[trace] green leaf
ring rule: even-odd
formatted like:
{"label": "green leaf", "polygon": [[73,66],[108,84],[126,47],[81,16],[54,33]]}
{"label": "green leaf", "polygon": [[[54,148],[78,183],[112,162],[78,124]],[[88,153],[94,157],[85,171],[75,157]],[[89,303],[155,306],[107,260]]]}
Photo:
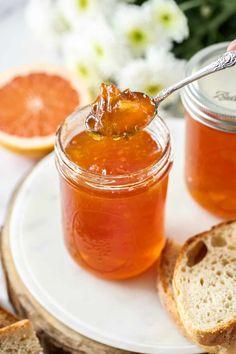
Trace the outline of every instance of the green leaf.
{"label": "green leaf", "polygon": [[176,1],[187,17],[190,30],[190,37],[183,42],[174,46],[174,52],[178,57],[187,59],[189,58],[198,51],[206,46],[223,41],[230,41],[236,37],[236,0],[188,0],[190,1],[182,0],[178,0]]}

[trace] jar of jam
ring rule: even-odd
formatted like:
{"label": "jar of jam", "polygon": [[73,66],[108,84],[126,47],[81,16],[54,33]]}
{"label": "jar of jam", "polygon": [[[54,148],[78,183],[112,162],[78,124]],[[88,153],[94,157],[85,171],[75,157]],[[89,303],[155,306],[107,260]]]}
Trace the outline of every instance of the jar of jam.
{"label": "jar of jam", "polygon": [[152,123],[146,128],[133,135],[119,138],[93,136],[86,131],[84,122],[91,108],[88,106],[79,110],[66,119],[57,132],[55,151],[56,155],[56,162],[60,178],[63,223],[65,240],[69,252],[77,263],[94,274],[109,279],[125,279],[136,275],[144,271],[156,261],[163,247],[165,239],[164,223],[165,205],[168,181],[168,176],[172,162],[172,156],[170,135],[167,127],[160,117],[156,116]]}
{"label": "jar of jam", "polygon": [[[185,169],[187,186],[194,199],[209,212],[226,219],[236,218],[236,68],[235,67],[213,74],[189,85],[184,88],[181,95],[182,101],[185,108],[186,124],[186,160]],[[187,66],[187,76],[208,63],[226,51],[228,43],[221,43],[219,44],[210,46],[202,50],[192,57]]]}

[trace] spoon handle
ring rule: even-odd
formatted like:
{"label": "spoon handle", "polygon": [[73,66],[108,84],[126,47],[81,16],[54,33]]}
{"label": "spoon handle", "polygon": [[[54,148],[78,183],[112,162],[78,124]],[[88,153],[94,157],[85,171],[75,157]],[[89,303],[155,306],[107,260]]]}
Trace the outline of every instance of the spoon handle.
{"label": "spoon handle", "polygon": [[196,72],[186,78],[185,78],[177,83],[167,88],[162,90],[154,99],[154,103],[155,102],[157,106],[165,99],[171,94],[177,90],[192,82],[210,74],[233,66],[236,64],[236,51],[229,51],[227,52],[226,52],[216,60],[208,65],[202,68]]}

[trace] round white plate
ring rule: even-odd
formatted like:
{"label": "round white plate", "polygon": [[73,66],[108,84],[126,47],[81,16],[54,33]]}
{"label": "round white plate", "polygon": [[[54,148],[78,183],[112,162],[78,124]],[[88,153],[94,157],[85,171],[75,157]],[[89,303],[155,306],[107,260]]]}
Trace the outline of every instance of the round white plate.
{"label": "round white plate", "polygon": [[[10,243],[15,264],[21,278],[25,285],[39,303],[56,318],[71,328],[90,338],[108,345],[122,349],[141,353],[158,354],[194,354],[201,353],[200,349],[194,346],[181,336],[159,302],[156,290],[156,271],[155,266],[144,274],[131,280],[116,282],[101,280],[88,273],[75,264],[64,247],[61,223],[58,180],[53,153],[41,161],[26,179],[17,195],[10,223]],[[175,163],[171,174],[167,206],[167,235],[176,239],[181,242],[193,234],[205,230],[220,221],[201,209],[190,197],[185,188],[183,176],[183,158],[184,124],[183,120],[173,120],[168,121],[173,136],[175,148]]]}

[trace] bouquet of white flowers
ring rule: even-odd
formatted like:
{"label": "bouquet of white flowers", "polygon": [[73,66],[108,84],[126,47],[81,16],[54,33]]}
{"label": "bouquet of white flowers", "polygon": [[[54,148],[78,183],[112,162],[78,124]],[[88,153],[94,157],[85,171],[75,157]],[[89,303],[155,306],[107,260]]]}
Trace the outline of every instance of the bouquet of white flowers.
{"label": "bouquet of white flowers", "polygon": [[[128,88],[132,90],[144,92],[152,96],[157,94],[161,89],[180,79],[183,74],[184,61],[176,58],[171,51],[174,42],[181,42],[189,35],[187,19],[174,0],[149,0],[137,6],[133,1],[117,0],[31,0],[27,8],[27,20],[33,30],[46,42],[59,47],[63,56],[66,65],[76,73],[88,86],[92,92],[96,93],[101,82],[114,82],[122,89]],[[170,97],[174,99],[175,95]]]}

